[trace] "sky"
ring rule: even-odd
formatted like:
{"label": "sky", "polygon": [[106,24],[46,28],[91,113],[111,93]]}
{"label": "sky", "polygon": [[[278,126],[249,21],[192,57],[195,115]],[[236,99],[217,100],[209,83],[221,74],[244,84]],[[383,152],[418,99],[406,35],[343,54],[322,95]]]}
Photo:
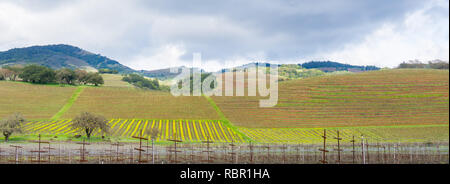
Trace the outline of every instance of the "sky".
{"label": "sky", "polygon": [[424,61],[439,59],[449,61],[449,0],[304,0],[231,0],[227,1],[197,0],[182,1],[162,0],[95,0],[0,0],[0,51],[36,45],[61,44],[73,45],[94,53],[106,56],[132,68],[150,70],[178,66],[191,66],[194,52],[202,55],[202,68],[211,71],[245,64],[250,62],[301,63],[313,60],[328,60],[357,65],[373,65],[381,67],[394,67],[403,61],[418,59]]}

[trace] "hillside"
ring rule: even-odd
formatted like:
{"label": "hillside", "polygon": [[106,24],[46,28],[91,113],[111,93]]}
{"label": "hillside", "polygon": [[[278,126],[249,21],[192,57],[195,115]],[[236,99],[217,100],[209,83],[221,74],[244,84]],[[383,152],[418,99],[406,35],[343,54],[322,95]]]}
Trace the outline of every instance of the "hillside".
{"label": "hillside", "polygon": [[73,118],[80,113],[86,111],[101,114],[108,118],[122,118],[162,119],[218,119],[218,118],[214,110],[203,97],[183,96],[177,97],[173,96],[168,92],[164,92],[148,90],[141,90],[133,88],[118,88],[103,87],[99,88],[86,88],[81,94],[71,108],[62,118]]}
{"label": "hillside", "polygon": [[298,80],[293,80],[279,83],[279,98],[277,106],[272,108],[259,108],[259,97],[212,97],[227,118],[234,124],[240,126],[256,128],[302,128],[325,127],[360,126],[398,125],[433,124],[449,124],[449,72],[441,70],[382,70],[368,72],[343,75],[324,76]]}
{"label": "hillside", "polygon": [[0,117],[5,117],[15,112],[20,112],[30,121],[26,123],[26,133],[39,134],[76,135],[77,131],[70,127],[70,120],[83,111],[104,115],[113,129],[112,136],[127,137],[138,134],[140,129],[151,125],[163,132],[157,140],[164,141],[176,135],[184,140],[195,141],[207,140],[208,136],[219,142],[230,142],[231,138],[237,141],[253,140],[257,142],[276,143],[320,143],[323,130],[327,128],[329,136],[334,136],[338,129],[346,142],[353,136],[364,135],[373,141],[378,140],[397,142],[405,142],[443,141],[448,140],[449,106],[448,92],[449,88],[448,70],[405,70],[387,70],[341,75],[331,75],[279,82],[279,104],[272,108],[258,108],[259,97],[175,97],[166,92],[139,90],[120,81],[120,75],[105,74],[105,87],[78,86],[37,85],[20,82],[0,81],[0,92],[4,95],[0,100]]}
{"label": "hillside", "polygon": [[0,65],[33,64],[37,64],[47,66],[54,69],[58,69],[64,67],[73,69],[76,68],[80,68],[90,70],[107,69],[116,70],[122,73],[129,73],[136,72],[132,69],[123,65],[116,61],[103,56],[86,51],[74,46],[60,44],[58,45],[35,46],[23,48],[17,48],[2,52],[0,52]]}
{"label": "hillside", "polygon": [[60,87],[57,85],[40,85],[18,82],[0,81],[0,94],[2,94],[2,98],[0,98],[0,118],[3,118],[13,113],[18,112],[22,113],[27,119],[48,119],[58,112],[72,95],[76,88],[71,86],[65,87]]}

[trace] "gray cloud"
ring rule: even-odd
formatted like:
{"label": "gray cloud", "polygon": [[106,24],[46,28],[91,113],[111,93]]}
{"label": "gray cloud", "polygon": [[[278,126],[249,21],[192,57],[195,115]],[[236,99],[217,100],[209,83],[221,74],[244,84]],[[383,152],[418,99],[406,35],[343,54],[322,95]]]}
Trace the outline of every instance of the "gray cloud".
{"label": "gray cloud", "polygon": [[[178,1],[154,1],[134,0],[130,1],[108,0],[91,1],[87,0],[69,1],[22,1],[2,0],[0,4],[0,50],[37,44],[63,43],[72,44],[108,56],[134,68],[143,68],[150,69],[189,64],[193,52],[201,52],[204,61],[211,69],[220,68],[219,64],[229,61],[233,64],[243,64],[248,61],[261,60],[284,62],[297,62],[309,59],[339,59],[344,63],[361,64],[360,58],[344,57],[342,52],[359,52],[355,48],[362,45],[375,32],[388,24],[394,26],[399,33],[410,27],[401,26],[409,15],[428,7],[421,17],[431,17],[448,22],[448,1],[431,1],[409,0],[384,1],[374,0],[370,1],[350,0],[306,1],[274,1],[264,0],[236,1],[210,1],[206,0]],[[402,61],[390,61],[368,60],[362,64],[375,64],[379,66],[391,66]],[[446,42],[436,42],[436,48],[448,47],[448,28],[439,34]],[[430,29],[442,29],[437,27],[440,22],[422,21]],[[432,57],[439,57],[448,60],[448,52],[443,54],[433,53]],[[431,35],[422,34],[423,37]]]}

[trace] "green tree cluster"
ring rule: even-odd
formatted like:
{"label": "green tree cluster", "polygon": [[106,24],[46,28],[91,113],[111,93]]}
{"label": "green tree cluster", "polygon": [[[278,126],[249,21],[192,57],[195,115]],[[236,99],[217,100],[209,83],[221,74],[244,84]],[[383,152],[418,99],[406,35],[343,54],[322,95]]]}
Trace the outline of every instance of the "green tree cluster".
{"label": "green tree cluster", "polygon": [[77,69],[75,70],[64,68],[58,70],[54,70],[48,67],[34,64],[23,67],[15,66],[6,66],[0,69],[0,80],[8,80],[14,81],[18,78],[22,79],[22,81],[27,82],[43,84],[52,83],[56,82],[60,84],[66,84],[70,85],[81,84],[91,84],[97,86],[105,83],[104,82],[103,78],[99,73],[89,72],[82,70]]}
{"label": "green tree cluster", "polygon": [[315,69],[305,69],[298,65],[294,64],[284,64],[279,66],[279,80],[283,80],[296,79],[313,77],[325,75],[325,72]]}
{"label": "green tree cluster", "polygon": [[159,81],[156,79],[148,79],[140,75],[136,74],[127,74],[129,75],[125,75],[122,79],[124,81],[134,85],[135,86],[139,88],[145,89],[158,90],[160,89]]}
{"label": "green tree cluster", "polygon": [[119,73],[118,70],[104,69],[99,69],[99,71],[98,69],[99,73],[104,74],[118,74]]}
{"label": "green tree cluster", "polygon": [[449,69],[449,63],[444,61],[438,60],[428,61],[428,63],[425,63],[418,60],[411,60],[407,62],[402,62],[397,68],[401,69],[410,68],[416,68],[433,69]]}

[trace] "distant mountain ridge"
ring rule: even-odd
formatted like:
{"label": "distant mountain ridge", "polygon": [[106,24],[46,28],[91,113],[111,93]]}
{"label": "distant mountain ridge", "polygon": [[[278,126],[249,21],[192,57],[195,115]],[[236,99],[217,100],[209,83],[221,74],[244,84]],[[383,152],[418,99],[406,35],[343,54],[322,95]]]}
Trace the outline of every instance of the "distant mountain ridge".
{"label": "distant mountain ridge", "polygon": [[[178,67],[178,73],[171,73],[169,68],[166,68],[154,70],[135,70],[105,56],[99,54],[95,54],[74,46],[63,44],[58,44],[56,45],[34,46],[22,48],[15,48],[0,53],[0,67],[4,65],[18,65],[37,64],[49,67],[54,69],[67,68],[76,69],[74,68],[79,68],[87,70],[95,70],[104,69],[117,70],[120,74],[137,73],[149,77],[161,79],[169,79],[174,77],[179,74],[184,66]],[[317,69],[325,72],[344,71],[358,72],[372,70],[379,70],[380,68],[373,66],[361,66],[345,64],[329,61],[311,61],[303,64],[296,64],[303,68],[310,69]],[[247,68],[259,63],[255,62],[235,67],[237,69]],[[271,63],[263,62],[258,64],[260,64],[268,66]],[[220,71],[230,71],[230,68],[225,68]]]}
{"label": "distant mountain ridge", "polygon": [[[310,61],[302,64],[294,64],[306,69],[316,69],[321,70],[325,72],[342,71],[348,71],[353,72],[364,71],[377,70],[381,69],[379,67],[367,65],[367,66],[354,65],[346,64],[341,63],[332,61]],[[272,63],[264,62],[253,62],[255,63],[250,63],[236,67],[234,68],[241,69],[251,67],[258,65],[263,66],[270,66],[271,64]],[[284,64],[278,64],[279,67]],[[230,70],[228,69],[223,69],[226,70]]]}
{"label": "distant mountain ridge", "polygon": [[312,61],[301,64],[297,64],[300,66],[307,69],[317,69],[321,70],[325,72],[342,71],[360,72],[365,71],[376,70],[380,70],[380,68],[375,66],[369,66],[371,65],[365,66],[353,65],[347,64],[343,64],[338,62],[328,61]]}
{"label": "distant mountain ridge", "polygon": [[136,71],[119,63],[119,62],[100,55],[89,52],[74,46],[62,44],[57,45],[35,46],[20,48],[15,48],[4,52],[0,52],[0,65],[15,65],[20,64],[24,65],[29,64],[37,64],[46,66],[54,69],[65,68],[69,68],[73,69],[77,68],[88,69],[107,69],[116,70],[122,73],[131,73]]}

